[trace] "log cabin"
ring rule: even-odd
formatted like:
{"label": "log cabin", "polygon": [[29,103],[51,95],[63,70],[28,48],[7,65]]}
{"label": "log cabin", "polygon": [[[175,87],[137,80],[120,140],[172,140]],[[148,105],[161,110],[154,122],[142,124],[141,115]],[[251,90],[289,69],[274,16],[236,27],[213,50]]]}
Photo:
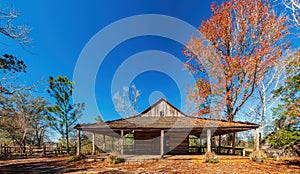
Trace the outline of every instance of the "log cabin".
{"label": "log cabin", "polygon": [[[135,116],[105,122],[101,124],[97,123],[91,124],[79,124],[74,127],[77,131],[77,139],[78,143],[77,150],[77,154],[81,154],[80,131],[93,132],[93,154],[95,147],[95,134],[102,134],[105,142],[105,136],[115,137],[119,137],[121,141],[120,146],[120,151],[121,155],[126,154],[124,150],[124,136],[128,134],[133,134],[134,143],[129,153],[140,154],[157,154],[162,156],[165,154],[187,154],[191,153],[189,141],[191,136],[198,137],[200,141],[204,139],[206,140],[206,146],[199,146],[199,152],[212,151],[211,140],[213,136],[219,136],[219,148],[221,141],[221,136],[227,134],[234,134],[238,132],[252,130],[250,129],[255,129],[254,139],[255,143],[255,149],[258,150],[259,146],[258,129],[260,125],[247,122],[236,122],[238,121],[231,122],[223,120],[203,118],[188,116],[163,98],[162,98],[139,114]],[[232,146],[233,152],[235,149],[235,141],[234,140]]]}

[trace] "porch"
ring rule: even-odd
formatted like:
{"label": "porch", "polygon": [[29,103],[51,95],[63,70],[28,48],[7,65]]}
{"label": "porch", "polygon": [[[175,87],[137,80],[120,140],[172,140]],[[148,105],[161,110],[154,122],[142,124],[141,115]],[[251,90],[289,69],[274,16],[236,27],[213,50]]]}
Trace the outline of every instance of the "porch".
{"label": "porch", "polygon": [[[183,113],[164,99],[161,99],[138,115],[124,119],[109,121],[99,124],[100,123],[90,124],[80,124],[76,125],[78,142],[77,154],[80,154],[81,143],[80,140],[81,131],[89,132],[92,133],[93,153],[95,153],[95,134],[102,134],[103,138],[103,151],[106,152],[112,150],[107,148],[106,137],[115,137],[118,141],[118,151],[122,156],[125,155],[137,154],[160,155],[162,158],[164,155],[183,154],[202,154],[206,152],[214,151],[219,154],[225,149],[233,154],[237,151],[243,156],[244,148],[235,146],[235,138],[232,139],[232,145],[226,147],[221,145],[221,138],[223,135],[230,134],[234,138],[237,132],[247,131],[252,129],[256,130],[254,132],[255,150],[259,150],[259,136],[258,131],[259,125],[247,122],[231,122],[223,120],[208,119],[188,116]],[[191,144],[190,139],[191,136],[198,139],[198,145]],[[212,137],[219,139],[219,142],[212,145]]]}
{"label": "porch", "polygon": [[[163,160],[190,160],[194,162],[203,162],[203,155],[164,155]],[[162,159],[160,155],[142,155],[138,154],[140,155],[124,155],[123,157],[128,161],[141,161],[156,160],[160,160]],[[249,157],[242,156],[222,155],[218,155],[219,160],[222,161],[245,161],[249,160]],[[99,154],[97,155],[87,155],[85,160],[89,162],[98,161],[105,161],[103,160],[107,159],[107,154]]]}

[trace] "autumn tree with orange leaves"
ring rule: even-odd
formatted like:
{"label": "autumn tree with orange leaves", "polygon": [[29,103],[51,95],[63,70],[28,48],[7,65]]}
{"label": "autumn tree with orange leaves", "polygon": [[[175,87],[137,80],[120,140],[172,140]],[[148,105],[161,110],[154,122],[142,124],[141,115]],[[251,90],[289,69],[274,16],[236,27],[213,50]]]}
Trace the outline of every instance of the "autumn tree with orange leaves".
{"label": "autumn tree with orange leaves", "polygon": [[[196,101],[198,110],[197,115],[200,116],[204,114],[208,114],[211,107],[209,105],[212,100],[212,89],[218,88],[222,91],[217,98],[221,99],[224,107],[220,107],[223,111],[224,115],[229,121],[233,121],[238,112],[255,91],[256,85],[265,76],[267,72],[273,68],[282,56],[285,51],[289,48],[290,44],[286,38],[288,31],[287,18],[283,16],[277,16],[269,4],[266,0],[233,0],[224,2],[220,5],[212,3],[211,8],[213,15],[208,19],[203,21],[198,29],[203,37],[193,37],[186,46],[183,52],[187,58],[186,65],[198,79],[198,83],[193,87],[187,90],[189,93],[187,101],[191,100]],[[210,80],[213,78],[218,76],[218,80]]]}

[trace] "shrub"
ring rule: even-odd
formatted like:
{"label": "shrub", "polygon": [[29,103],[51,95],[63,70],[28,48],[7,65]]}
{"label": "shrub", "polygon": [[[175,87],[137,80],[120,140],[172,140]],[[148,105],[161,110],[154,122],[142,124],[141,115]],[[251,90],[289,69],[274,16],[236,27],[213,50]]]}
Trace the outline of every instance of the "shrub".
{"label": "shrub", "polygon": [[296,141],[300,140],[300,131],[296,130],[288,130],[282,129],[277,131],[271,135],[268,136],[268,142],[271,144],[273,148],[286,148],[291,146],[295,144]]}
{"label": "shrub", "polygon": [[252,152],[249,156],[251,160],[256,161],[262,160],[260,161],[263,162],[267,157],[267,155],[263,152],[265,151],[259,150],[257,151]]}
{"label": "shrub", "polygon": [[78,161],[83,159],[86,157],[84,155],[80,154],[81,155],[77,155],[70,158],[66,161],[66,164],[69,164],[67,163]]}
{"label": "shrub", "polygon": [[275,158],[277,157],[273,154],[269,154],[268,152],[267,157],[268,158]]}
{"label": "shrub", "polygon": [[113,153],[110,153],[107,159],[110,164],[118,164],[123,162],[126,161],[122,158],[117,157],[117,154],[115,152],[111,152]]}
{"label": "shrub", "polygon": [[213,152],[206,152],[204,156],[204,158],[205,162],[210,163],[218,163],[219,161],[219,160],[215,153]]}

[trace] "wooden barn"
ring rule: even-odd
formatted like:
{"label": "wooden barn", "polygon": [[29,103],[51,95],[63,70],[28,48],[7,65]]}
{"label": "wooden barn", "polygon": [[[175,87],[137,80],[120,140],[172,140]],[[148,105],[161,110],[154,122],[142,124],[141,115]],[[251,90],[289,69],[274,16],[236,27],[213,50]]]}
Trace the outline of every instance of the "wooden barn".
{"label": "wooden barn", "polygon": [[[106,122],[102,124],[80,124],[76,125],[78,139],[79,145],[77,149],[77,153],[80,154],[80,131],[93,132],[93,148],[95,145],[95,134],[102,134],[105,140],[106,136],[121,138],[120,149],[122,155],[127,153],[142,154],[158,154],[162,155],[167,154],[187,154],[192,153],[191,148],[196,148],[198,152],[212,151],[211,141],[212,136],[218,136],[219,140],[222,135],[255,129],[255,148],[258,149],[258,131],[259,125],[257,124],[246,122],[230,122],[223,120],[219,120],[200,118],[188,116],[164,99],[161,99],[139,114],[131,117]],[[125,135],[131,134],[133,139],[133,144],[128,150],[128,147],[124,149],[124,137]],[[200,145],[196,147],[190,145],[190,136],[197,137],[200,142]],[[235,150],[234,141],[231,149]],[[205,146],[202,141],[202,139],[206,141]],[[218,149],[213,149],[214,151],[218,151]]]}

